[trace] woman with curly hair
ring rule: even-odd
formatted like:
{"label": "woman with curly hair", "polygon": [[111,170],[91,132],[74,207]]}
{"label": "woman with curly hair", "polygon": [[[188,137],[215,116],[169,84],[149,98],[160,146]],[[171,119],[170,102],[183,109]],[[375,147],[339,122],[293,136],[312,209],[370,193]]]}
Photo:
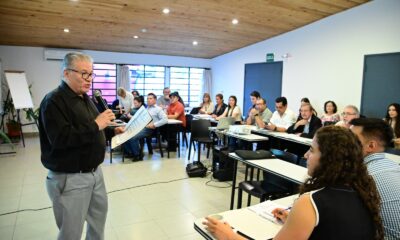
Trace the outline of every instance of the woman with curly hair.
{"label": "woman with curly hair", "polygon": [[400,104],[396,103],[393,103],[388,106],[388,107],[386,116],[384,120],[392,127],[394,134],[394,138],[393,143],[394,141],[395,148],[400,149]]}
{"label": "woman with curly hair", "polygon": [[[308,173],[311,177],[307,179],[300,189],[300,197],[295,202],[290,212],[283,209],[276,209],[272,212],[277,219],[281,220],[284,224],[274,239],[383,239],[383,230],[380,213],[380,199],[373,179],[368,175],[366,167],[363,162],[362,147],[356,136],[347,129],[335,126],[326,126],[317,131],[309,151],[305,155],[308,162]],[[209,221],[204,223],[209,231],[218,239],[245,239],[232,231],[229,224],[210,218],[205,218]]]}

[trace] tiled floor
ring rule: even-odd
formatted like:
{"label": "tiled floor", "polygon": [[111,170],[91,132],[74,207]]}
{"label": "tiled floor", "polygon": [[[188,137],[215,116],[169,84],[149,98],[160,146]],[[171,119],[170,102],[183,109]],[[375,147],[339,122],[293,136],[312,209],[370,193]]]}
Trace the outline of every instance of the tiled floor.
{"label": "tiled floor", "polygon": [[[207,186],[206,182],[210,180],[210,174],[205,178],[187,178],[185,167],[187,163],[184,147],[178,160],[173,152],[170,159],[161,159],[157,151],[152,155],[145,154],[144,161],[133,162],[128,159],[123,163],[118,155],[113,155],[113,164],[109,164],[109,158],[108,153],[102,166],[105,177],[108,194],[109,206],[106,227],[106,239],[117,239],[121,240],[138,239],[155,239],[159,240],[168,239],[202,239],[193,228],[193,220],[210,214],[228,210],[231,188],[222,188]],[[0,156],[0,238],[4,240],[13,239],[18,240],[41,239],[56,239],[57,229],[53,216],[51,206],[45,187],[45,179],[47,172],[40,161],[39,137],[29,137],[26,142],[26,147],[19,146],[15,148],[17,154]],[[221,187],[227,187],[228,183],[211,182],[211,184]],[[206,165],[210,165],[210,161],[205,161]],[[19,213],[5,214],[15,211]],[[35,209],[47,208],[41,211]]]}

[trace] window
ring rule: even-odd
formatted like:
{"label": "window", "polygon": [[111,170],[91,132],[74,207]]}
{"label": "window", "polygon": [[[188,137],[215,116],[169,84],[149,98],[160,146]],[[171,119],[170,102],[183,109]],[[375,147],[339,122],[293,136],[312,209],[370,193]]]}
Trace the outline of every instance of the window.
{"label": "window", "polygon": [[172,67],[170,69],[170,85],[171,91],[178,91],[184,102],[186,106],[195,107],[199,106],[201,102],[201,86],[203,75],[204,69],[198,68],[173,67]]}
{"label": "window", "polygon": [[102,95],[105,100],[106,100],[108,104],[111,104],[116,98],[116,64],[93,64],[93,70],[96,75],[96,78],[95,78],[92,83],[91,90],[89,93],[90,97],[93,93],[93,90],[99,89],[102,91]]}
{"label": "window", "polygon": [[146,95],[152,92],[158,96],[162,95],[162,93],[165,83],[165,67],[161,66],[139,65],[128,65],[131,72],[131,82],[130,84],[131,90],[137,90],[140,95]]}

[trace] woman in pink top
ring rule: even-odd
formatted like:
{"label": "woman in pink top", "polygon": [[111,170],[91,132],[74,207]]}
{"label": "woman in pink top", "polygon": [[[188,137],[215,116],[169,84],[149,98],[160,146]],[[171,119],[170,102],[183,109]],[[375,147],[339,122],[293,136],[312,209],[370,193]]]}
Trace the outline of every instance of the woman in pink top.
{"label": "woman in pink top", "polygon": [[327,125],[324,123],[328,122],[332,124],[336,123],[336,122],[340,121],[340,116],[337,112],[337,106],[334,101],[328,100],[330,101],[325,102],[324,107],[324,112],[325,112],[320,118],[323,125]]}

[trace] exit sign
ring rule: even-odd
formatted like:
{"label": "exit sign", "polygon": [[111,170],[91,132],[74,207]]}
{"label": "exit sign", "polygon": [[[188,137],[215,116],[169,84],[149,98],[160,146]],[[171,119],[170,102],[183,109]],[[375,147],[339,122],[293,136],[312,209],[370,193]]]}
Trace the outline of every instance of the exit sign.
{"label": "exit sign", "polygon": [[267,53],[266,56],[266,62],[274,62],[274,54],[272,53]]}

